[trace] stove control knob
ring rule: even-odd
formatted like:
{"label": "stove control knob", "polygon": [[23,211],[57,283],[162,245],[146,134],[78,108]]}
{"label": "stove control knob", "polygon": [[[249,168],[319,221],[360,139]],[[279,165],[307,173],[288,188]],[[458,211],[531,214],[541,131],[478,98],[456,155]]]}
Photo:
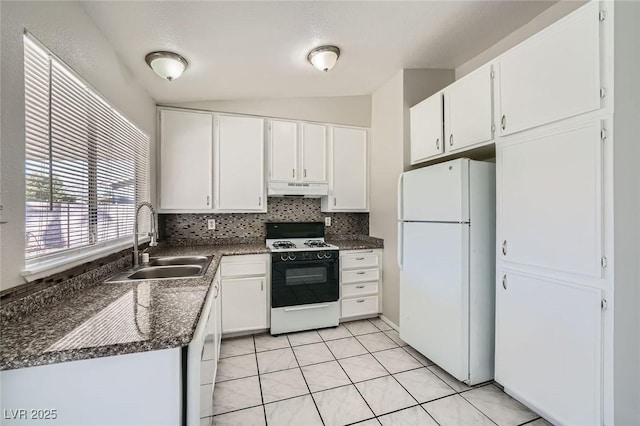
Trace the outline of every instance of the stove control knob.
{"label": "stove control knob", "polygon": [[292,261],[296,259],[296,255],[292,252],[289,252],[288,255],[288,260]]}
{"label": "stove control knob", "polygon": [[282,261],[287,261],[288,259],[287,255],[286,253],[282,253],[281,256],[280,255]]}
{"label": "stove control knob", "polygon": [[312,255],[311,253],[305,253],[307,252],[303,253],[303,258],[306,259],[310,259]]}
{"label": "stove control knob", "polygon": [[328,251],[326,252],[325,253],[324,257],[328,259],[332,258],[332,253]]}
{"label": "stove control knob", "polygon": [[317,257],[318,259],[322,259],[323,257],[323,253],[320,251],[317,252]]}

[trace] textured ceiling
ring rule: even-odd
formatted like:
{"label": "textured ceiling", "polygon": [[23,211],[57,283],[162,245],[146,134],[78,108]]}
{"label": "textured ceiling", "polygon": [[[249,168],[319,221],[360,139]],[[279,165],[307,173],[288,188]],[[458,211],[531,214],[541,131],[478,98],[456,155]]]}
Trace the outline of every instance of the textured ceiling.
{"label": "textured ceiling", "polygon": [[[530,20],[554,3],[545,1],[338,1],[256,1],[148,1],[83,1],[84,8],[138,80],[158,102],[183,102],[205,100],[364,95],[372,93],[398,70],[404,68],[456,68]],[[152,50],[171,50],[185,56],[191,63],[182,78],[171,83],[160,79],[145,65],[144,56]],[[321,44],[334,44],[340,47],[342,54],[336,66],[328,74],[317,71],[306,60],[307,51]]]}

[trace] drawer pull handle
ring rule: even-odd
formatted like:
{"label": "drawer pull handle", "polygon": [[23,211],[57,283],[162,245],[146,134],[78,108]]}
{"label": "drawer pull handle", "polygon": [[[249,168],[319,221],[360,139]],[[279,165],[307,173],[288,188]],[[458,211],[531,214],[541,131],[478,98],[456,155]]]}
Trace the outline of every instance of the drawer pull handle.
{"label": "drawer pull handle", "polygon": [[360,285],[356,286],[356,288],[361,289],[365,287],[364,285]]}
{"label": "drawer pull handle", "polygon": [[361,272],[360,272],[355,273],[359,275],[363,275],[366,273],[363,271]]}
{"label": "drawer pull handle", "polygon": [[365,258],[363,257],[360,257],[356,258],[356,260],[361,261],[361,260],[365,260]]}
{"label": "drawer pull handle", "polygon": [[362,299],[360,299],[356,301],[358,302],[356,303],[362,303],[366,300]]}

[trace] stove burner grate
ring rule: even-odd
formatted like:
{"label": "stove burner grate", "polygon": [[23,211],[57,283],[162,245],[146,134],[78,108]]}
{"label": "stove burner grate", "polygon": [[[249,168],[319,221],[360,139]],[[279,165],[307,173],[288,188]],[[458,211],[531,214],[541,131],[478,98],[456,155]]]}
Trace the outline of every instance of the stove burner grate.
{"label": "stove burner grate", "polygon": [[323,241],[319,240],[308,240],[303,244],[309,247],[328,247],[330,246]]}
{"label": "stove burner grate", "polygon": [[295,248],[296,246],[293,242],[285,240],[281,241],[276,241],[272,244],[274,248],[285,248],[283,249]]}

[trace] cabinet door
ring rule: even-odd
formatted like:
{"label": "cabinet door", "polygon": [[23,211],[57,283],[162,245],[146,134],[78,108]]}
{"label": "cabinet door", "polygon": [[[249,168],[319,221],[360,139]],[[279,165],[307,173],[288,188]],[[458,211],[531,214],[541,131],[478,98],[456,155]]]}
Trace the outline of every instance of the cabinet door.
{"label": "cabinet door", "polygon": [[526,401],[555,423],[570,425],[599,425],[601,416],[602,333],[601,290],[544,279],[513,272],[503,271],[499,277],[496,293],[496,360],[495,379],[511,394]]}
{"label": "cabinet door", "polygon": [[160,200],[159,208],[163,210],[210,210],[212,201],[213,141],[213,125],[212,116],[208,114],[166,110],[161,110],[160,115]]}
{"label": "cabinet door", "polygon": [[302,139],[301,143],[302,157],[302,180],[306,182],[327,182],[326,166],[327,154],[327,149],[326,126],[307,123],[302,123]]}
{"label": "cabinet door", "polygon": [[222,333],[230,333],[251,330],[267,329],[266,317],[267,313],[266,282],[265,277],[252,277],[250,278],[244,278],[222,279]]}
{"label": "cabinet door", "polygon": [[217,174],[217,198],[216,209],[227,212],[266,211],[264,176],[264,147],[263,120],[259,118],[235,116],[219,116],[217,128]]}
{"label": "cabinet door", "polygon": [[333,131],[332,156],[332,185],[331,194],[332,204],[329,208],[334,211],[366,211],[368,207],[368,162],[367,131],[362,129],[344,128],[335,127]]}
{"label": "cabinet door", "polygon": [[289,181],[296,180],[297,176],[297,148],[298,144],[297,125],[295,122],[283,121],[274,121],[270,122],[269,141],[269,175],[271,181]]}
{"label": "cabinet door", "polygon": [[445,137],[446,151],[452,151],[488,141],[492,139],[492,90],[491,65],[486,65],[457,81],[445,90],[444,106],[445,110]]}
{"label": "cabinet door", "polygon": [[444,152],[443,135],[443,118],[442,93],[437,93],[416,105],[410,109],[410,148],[411,164],[416,164],[424,161],[429,158]]}
{"label": "cabinet door", "polygon": [[498,207],[498,242],[503,246],[499,257],[506,261],[546,268],[557,271],[598,277],[602,275],[601,260],[603,248],[602,223],[603,202],[602,197],[602,142],[600,138],[601,124],[598,120],[581,126],[560,129],[542,136],[501,146],[498,150],[498,165],[497,169],[499,190]]}
{"label": "cabinet door", "polygon": [[501,135],[505,135],[600,108],[600,39],[599,2],[591,2],[570,15],[527,40],[498,59],[497,64],[499,84],[498,90],[500,118],[499,130]]}

